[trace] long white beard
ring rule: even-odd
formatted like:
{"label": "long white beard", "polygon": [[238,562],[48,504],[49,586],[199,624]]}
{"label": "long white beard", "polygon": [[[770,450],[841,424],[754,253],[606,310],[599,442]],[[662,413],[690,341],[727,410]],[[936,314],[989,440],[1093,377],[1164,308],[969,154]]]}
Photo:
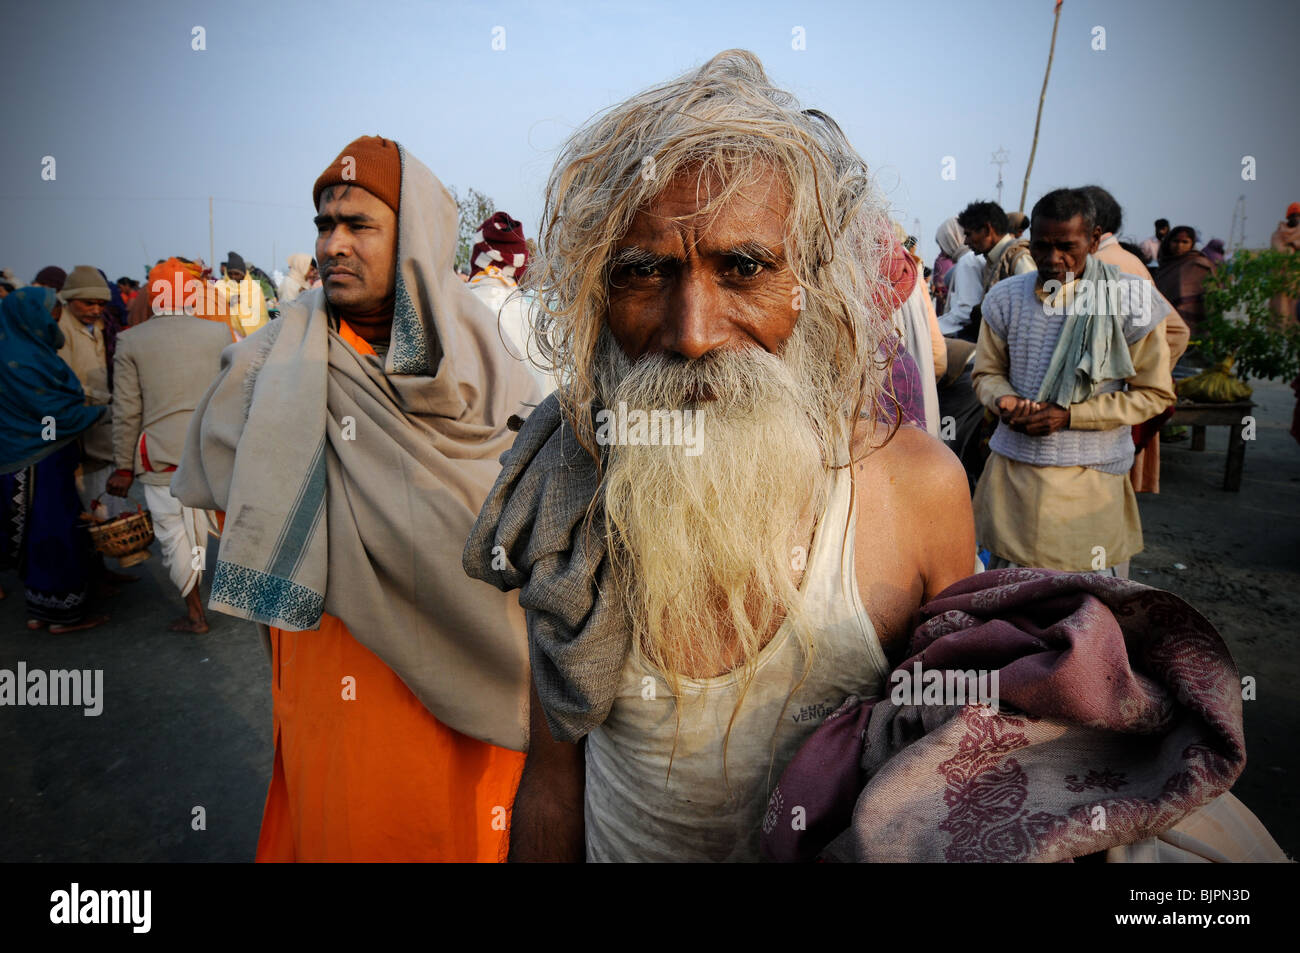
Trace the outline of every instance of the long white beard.
{"label": "long white beard", "polygon": [[702,441],[696,446],[610,445],[606,468],[605,497],[615,578],[642,656],[675,687],[679,676],[707,677],[750,666],[783,617],[797,623],[799,595],[794,576],[802,566],[798,549],[825,505],[838,432],[826,407],[825,360],[796,332],[780,358],[758,348],[711,354],[695,362],[668,355],[648,356],[632,366],[606,329],[595,354],[597,394],[604,406],[655,411],[693,410],[703,415]]}

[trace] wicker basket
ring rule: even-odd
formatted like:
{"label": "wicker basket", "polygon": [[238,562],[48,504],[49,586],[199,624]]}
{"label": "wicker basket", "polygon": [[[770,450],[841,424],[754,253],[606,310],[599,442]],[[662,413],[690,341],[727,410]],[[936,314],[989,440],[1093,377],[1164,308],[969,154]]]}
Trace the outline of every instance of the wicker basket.
{"label": "wicker basket", "polygon": [[149,547],[155,539],[150,512],[137,504],[137,512],[123,515],[107,521],[89,524],[88,528],[92,543],[97,551],[104,555],[116,557],[123,568],[138,564],[150,558]]}

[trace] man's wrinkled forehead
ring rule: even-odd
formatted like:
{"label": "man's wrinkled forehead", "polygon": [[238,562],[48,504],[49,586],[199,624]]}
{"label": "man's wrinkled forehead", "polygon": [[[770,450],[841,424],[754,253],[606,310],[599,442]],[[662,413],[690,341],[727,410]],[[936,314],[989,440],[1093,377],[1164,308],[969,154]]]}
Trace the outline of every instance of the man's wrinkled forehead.
{"label": "man's wrinkled forehead", "polygon": [[639,208],[627,231],[614,248],[616,252],[632,246],[665,254],[681,252],[690,246],[707,247],[736,246],[750,241],[781,253],[790,207],[790,191],[784,177],[769,163],[759,163],[748,173],[736,173],[731,177],[716,168],[701,169],[698,164],[686,168],[673,177],[657,194]]}
{"label": "man's wrinkled forehead", "polygon": [[322,190],[320,197],[320,204],[318,211],[328,205],[335,204],[345,207],[350,206],[368,206],[374,201],[382,204],[382,200],[364,188],[354,183],[345,183],[328,186]]}
{"label": "man's wrinkled forehead", "polygon": [[1084,240],[1090,238],[1091,234],[1086,223],[1081,215],[1077,214],[1068,219],[1057,219],[1042,215],[1036,216],[1031,223],[1031,236],[1039,238],[1049,234],[1056,241],[1072,239]]}

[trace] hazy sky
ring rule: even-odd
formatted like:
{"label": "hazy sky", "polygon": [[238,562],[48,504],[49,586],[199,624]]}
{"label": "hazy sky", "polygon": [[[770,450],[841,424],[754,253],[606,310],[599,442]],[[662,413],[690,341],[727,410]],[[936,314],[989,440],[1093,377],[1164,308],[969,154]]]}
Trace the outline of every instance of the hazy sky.
{"label": "hazy sky", "polygon": [[[532,3],[272,1],[43,2],[6,4],[0,74],[6,115],[0,162],[0,263],[27,281],[44,265],[96,264],[110,274],[143,278],[145,264],[171,254],[209,259],[208,196],[214,196],[216,261],[232,249],[269,271],[314,244],[310,191],[317,174],[358,134],[380,134],[401,141],[448,185],[484,191],[535,235],[544,182],[565,136],[596,112],[733,46],[756,52],[776,82],[837,119],[873,170],[907,230],[919,233],[927,262],[934,258],[936,225],[973,199],[996,197],[995,149],[1006,147],[1003,207],[1018,208],[1052,25],[1052,0],[938,3],[694,2]],[[1246,195],[1246,244],[1265,245],[1288,202],[1300,200],[1300,127],[1297,117],[1300,4],[1293,2],[1088,2],[1065,0],[1026,208],[1052,187],[1100,183],[1124,205],[1125,233],[1140,240],[1158,215],[1226,240],[1237,196]],[[194,26],[205,28],[206,50],[191,49]],[[1256,179],[1242,180],[1243,156],[1254,156]],[[42,180],[45,156],[55,157],[55,180]],[[955,180],[941,178],[945,156],[955,158]],[[493,50],[494,27],[504,27],[505,50]],[[1105,50],[1093,50],[1094,27],[1104,27]],[[802,28],[806,49],[792,49],[796,26]]]}

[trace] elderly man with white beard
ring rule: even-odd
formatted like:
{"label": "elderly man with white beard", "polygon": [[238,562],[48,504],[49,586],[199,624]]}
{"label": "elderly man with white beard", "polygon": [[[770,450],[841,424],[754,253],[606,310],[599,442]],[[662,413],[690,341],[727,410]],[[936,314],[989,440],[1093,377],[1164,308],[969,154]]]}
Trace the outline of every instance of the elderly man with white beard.
{"label": "elderly man with white beard", "polygon": [[[864,164],[832,121],[771,84],[754,55],[730,50],[683,77],[635,96],[593,120],[571,138],[551,177],[537,256],[525,278],[546,308],[532,331],[563,385],[528,417],[469,538],[464,560],[468,573],[519,594],[528,619],[534,685],[528,758],[511,819],[511,860],[756,860],[761,819],[772,787],[802,741],[847,695],[876,693],[904,649],[920,605],[972,570],[973,521],[962,467],[939,441],[900,420],[881,349],[890,334],[886,263],[892,241],[887,213]],[[703,415],[702,446],[675,445],[635,427],[596,429],[602,408]]]}

